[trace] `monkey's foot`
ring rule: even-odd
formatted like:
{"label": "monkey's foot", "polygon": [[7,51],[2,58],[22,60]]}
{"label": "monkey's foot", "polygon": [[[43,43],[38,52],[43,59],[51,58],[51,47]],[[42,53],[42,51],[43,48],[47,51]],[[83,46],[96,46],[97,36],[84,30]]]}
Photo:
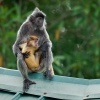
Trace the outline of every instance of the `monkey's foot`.
{"label": "monkey's foot", "polygon": [[23,82],[23,91],[24,93],[27,92],[30,86],[30,85],[35,84],[37,84],[35,82],[28,79],[25,79]]}
{"label": "monkey's foot", "polygon": [[46,71],[43,73],[44,77],[49,79],[50,81],[53,77],[53,75],[51,71],[51,70],[47,70],[49,71]]}

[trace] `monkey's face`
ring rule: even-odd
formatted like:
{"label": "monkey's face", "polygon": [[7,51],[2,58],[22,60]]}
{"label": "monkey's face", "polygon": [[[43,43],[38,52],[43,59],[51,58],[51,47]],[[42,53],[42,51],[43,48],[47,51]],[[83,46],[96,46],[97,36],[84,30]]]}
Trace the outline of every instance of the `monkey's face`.
{"label": "monkey's face", "polygon": [[40,48],[39,47],[38,42],[39,41],[38,37],[34,36],[31,36],[28,41],[27,44],[27,46],[32,47],[36,49]]}
{"label": "monkey's face", "polygon": [[35,22],[35,23],[37,26],[37,27],[41,28],[42,27],[44,22],[44,18],[42,17],[36,17]]}
{"label": "monkey's face", "polygon": [[45,26],[46,23],[45,20],[46,15],[41,11],[37,8],[36,8],[31,15],[29,19],[31,23],[32,23],[34,27],[39,28],[43,28],[41,27]]}

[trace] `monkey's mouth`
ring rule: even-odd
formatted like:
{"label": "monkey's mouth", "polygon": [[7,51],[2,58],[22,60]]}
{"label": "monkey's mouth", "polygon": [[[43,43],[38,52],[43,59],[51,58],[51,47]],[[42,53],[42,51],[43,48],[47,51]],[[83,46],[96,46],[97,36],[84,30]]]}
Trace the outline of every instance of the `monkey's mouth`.
{"label": "monkey's mouth", "polygon": [[37,44],[33,46],[36,48],[39,48],[39,45]]}

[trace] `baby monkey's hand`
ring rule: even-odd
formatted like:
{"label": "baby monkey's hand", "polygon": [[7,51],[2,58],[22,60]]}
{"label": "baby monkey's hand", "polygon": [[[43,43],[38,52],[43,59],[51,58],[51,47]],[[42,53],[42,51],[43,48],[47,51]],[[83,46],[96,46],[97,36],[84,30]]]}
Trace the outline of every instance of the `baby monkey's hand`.
{"label": "baby monkey's hand", "polygon": [[30,52],[25,51],[27,52],[23,53],[23,55],[24,59],[29,57],[30,56]]}

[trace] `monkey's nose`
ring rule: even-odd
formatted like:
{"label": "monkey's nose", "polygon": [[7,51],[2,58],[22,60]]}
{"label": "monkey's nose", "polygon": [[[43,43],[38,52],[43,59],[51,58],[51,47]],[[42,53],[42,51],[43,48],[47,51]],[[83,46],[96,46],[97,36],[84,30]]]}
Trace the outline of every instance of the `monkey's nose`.
{"label": "monkey's nose", "polygon": [[36,40],[33,42],[38,43],[38,39],[34,39]]}

